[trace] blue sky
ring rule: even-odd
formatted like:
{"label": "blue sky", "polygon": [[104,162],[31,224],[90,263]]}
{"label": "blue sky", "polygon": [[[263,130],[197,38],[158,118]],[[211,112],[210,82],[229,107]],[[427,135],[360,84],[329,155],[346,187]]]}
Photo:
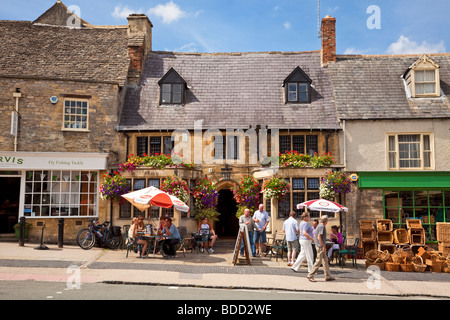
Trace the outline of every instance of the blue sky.
{"label": "blue sky", "polygon": [[[126,15],[133,12],[147,14],[154,25],[153,32],[153,50],[189,52],[248,52],[271,51],[307,51],[320,49],[320,40],[317,36],[317,0],[144,0],[63,0],[66,6],[78,6],[81,11],[80,15],[84,20],[97,25],[127,25]],[[321,5],[320,16],[331,15],[337,19],[337,54],[390,54],[447,52],[450,47],[450,20],[447,16],[450,11],[450,0],[320,0]],[[54,4],[57,0],[0,0],[0,20],[34,20]],[[371,6],[377,6],[380,12],[369,10]]]}

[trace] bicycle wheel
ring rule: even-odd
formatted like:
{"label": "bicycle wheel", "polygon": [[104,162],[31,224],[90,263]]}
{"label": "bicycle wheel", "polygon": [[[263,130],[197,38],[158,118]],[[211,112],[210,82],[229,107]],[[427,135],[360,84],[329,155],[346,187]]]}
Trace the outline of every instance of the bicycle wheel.
{"label": "bicycle wheel", "polygon": [[85,228],[87,229],[82,229],[78,232],[76,240],[78,245],[82,248],[82,249],[87,250],[91,249],[95,244],[96,238],[95,240],[95,235],[90,231],[92,230]]}
{"label": "bicycle wheel", "polygon": [[123,237],[116,237],[111,230],[105,232],[107,232],[105,239],[105,245],[111,249],[118,249],[121,244],[121,238]]}

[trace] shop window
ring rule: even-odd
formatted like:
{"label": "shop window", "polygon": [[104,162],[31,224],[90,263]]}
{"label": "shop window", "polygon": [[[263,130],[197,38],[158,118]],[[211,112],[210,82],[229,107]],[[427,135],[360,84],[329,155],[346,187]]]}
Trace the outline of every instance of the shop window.
{"label": "shop window", "polygon": [[420,219],[425,230],[426,238],[426,242],[436,242],[436,222],[450,222],[450,191],[424,190],[406,190],[398,191],[384,190],[384,217],[393,221],[395,228],[406,228],[406,220],[413,219]]}
{"label": "shop window", "polygon": [[26,171],[24,206],[24,216],[29,217],[50,217],[89,216],[93,217],[98,215],[98,172],[90,171],[73,171],[50,170],[46,171]]}

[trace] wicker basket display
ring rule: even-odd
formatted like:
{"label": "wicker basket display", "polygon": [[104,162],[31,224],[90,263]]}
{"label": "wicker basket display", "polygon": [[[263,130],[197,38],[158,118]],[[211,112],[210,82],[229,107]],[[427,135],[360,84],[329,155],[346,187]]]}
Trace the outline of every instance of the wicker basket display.
{"label": "wicker basket display", "polygon": [[412,228],[408,229],[408,232],[410,244],[423,245],[425,245],[425,230],[422,228]]}
{"label": "wicker basket display", "polygon": [[420,219],[406,219],[407,229],[416,228],[422,228],[422,223]]}
{"label": "wicker basket display", "polygon": [[373,265],[377,266],[380,270],[385,270],[385,262],[376,262],[378,263],[366,261],[366,268],[367,268]]}
{"label": "wicker basket display", "polygon": [[427,267],[426,263],[425,265],[421,256],[416,255],[416,260],[412,262],[413,268],[415,272],[425,272]]}
{"label": "wicker basket display", "polygon": [[360,230],[374,230],[374,221],[372,220],[360,220],[359,222],[360,226]]}
{"label": "wicker basket display", "polygon": [[385,265],[385,270],[388,271],[399,271],[400,269],[400,263],[386,262]]}
{"label": "wicker basket display", "polygon": [[374,229],[361,229],[361,240],[364,241],[375,241],[376,239],[376,234]]}
{"label": "wicker basket display", "polygon": [[393,235],[392,231],[377,231],[377,241],[378,243],[391,244],[393,243]]}
{"label": "wicker basket display", "polygon": [[414,270],[413,264],[409,262],[405,262],[407,263],[401,263],[400,266],[400,270],[403,272],[413,272]]}
{"label": "wicker basket display", "polygon": [[445,243],[450,243],[450,223],[438,222],[436,224],[436,229],[437,241]]}
{"label": "wicker basket display", "polygon": [[378,219],[377,222],[377,229],[380,231],[393,231],[393,224],[391,219]]}
{"label": "wicker basket display", "polygon": [[445,258],[447,256],[450,254],[450,242],[439,242],[438,246],[439,252],[441,252]]}
{"label": "wicker basket display", "polygon": [[413,260],[414,256],[414,255],[410,248],[405,246],[406,247],[401,247],[401,248],[397,250],[397,252],[401,260],[402,258],[402,260],[406,259],[406,261],[410,262]]}
{"label": "wicker basket display", "polygon": [[405,244],[409,243],[409,239],[408,230],[406,229],[396,229],[393,234],[394,238],[394,243],[397,244]]}

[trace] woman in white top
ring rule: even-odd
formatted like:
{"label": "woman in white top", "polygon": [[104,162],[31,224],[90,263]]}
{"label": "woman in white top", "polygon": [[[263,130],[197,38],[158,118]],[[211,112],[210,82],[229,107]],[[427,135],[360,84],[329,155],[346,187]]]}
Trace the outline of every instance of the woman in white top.
{"label": "woman in white top", "polygon": [[[214,230],[210,224],[209,225],[208,218],[204,217],[198,227],[199,233],[201,235],[206,235],[208,239],[209,247],[209,252],[212,253],[214,252],[213,246],[217,238],[217,236],[214,231]],[[203,242],[201,245],[201,251],[202,253],[204,249],[203,246]]]}
{"label": "woman in white top", "polygon": [[138,227],[139,223],[139,219],[136,217],[132,219],[132,224],[128,232],[128,237],[129,237],[131,241],[136,240],[136,243],[142,245],[142,249],[140,253],[140,257],[143,258],[147,258],[148,256],[147,250],[148,244],[142,237],[137,235]]}
{"label": "woman in white top", "polygon": [[297,272],[299,267],[303,262],[306,257],[307,260],[308,268],[308,272],[312,271],[313,263],[314,265],[312,243],[314,242],[313,235],[314,229],[307,223],[310,219],[309,213],[304,212],[301,217],[302,220],[300,224],[300,238],[299,240],[301,248],[301,251],[295,262],[291,268],[293,271]]}

